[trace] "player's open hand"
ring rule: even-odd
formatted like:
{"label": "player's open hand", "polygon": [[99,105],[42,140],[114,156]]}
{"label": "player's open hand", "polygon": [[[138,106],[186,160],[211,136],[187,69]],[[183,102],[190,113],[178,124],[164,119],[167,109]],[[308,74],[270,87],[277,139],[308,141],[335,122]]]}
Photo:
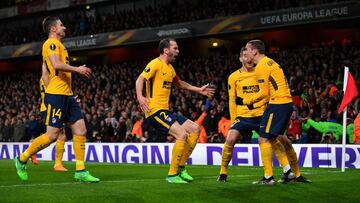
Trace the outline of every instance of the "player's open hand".
{"label": "player's open hand", "polygon": [[148,105],[149,101],[147,98],[142,96],[143,97],[138,98],[139,104],[140,109],[145,113],[149,112],[150,110]]}
{"label": "player's open hand", "polygon": [[89,68],[85,66],[87,65],[81,65],[83,66],[79,66],[77,69],[77,72],[81,75],[85,76],[86,77],[90,77],[92,70]]}
{"label": "player's open hand", "polygon": [[207,85],[202,86],[200,89],[199,93],[203,95],[208,97],[212,97],[213,96],[215,92],[215,88],[211,87],[208,83]]}

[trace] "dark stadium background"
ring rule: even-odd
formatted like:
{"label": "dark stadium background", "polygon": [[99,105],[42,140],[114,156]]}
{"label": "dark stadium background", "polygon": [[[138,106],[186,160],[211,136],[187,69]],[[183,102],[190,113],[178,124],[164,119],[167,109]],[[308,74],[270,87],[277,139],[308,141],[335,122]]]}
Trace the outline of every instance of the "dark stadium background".
{"label": "dark stadium background", "polygon": [[[340,138],[334,140],[329,132],[325,136],[313,128],[301,130],[300,126],[306,119],[342,123],[342,115],[336,112],[342,99],[344,65],[349,67],[359,90],[360,78],[360,0],[157,0],[0,0],[0,202],[173,202],[303,202],[359,202],[360,193],[356,192],[360,185],[359,166],[360,145],[346,145],[346,173],[340,172],[342,147]],[[228,183],[218,183],[219,166],[224,137],[218,130],[219,119],[228,117],[227,76],[240,67],[238,55],[240,49],[250,39],[262,39],[266,45],[266,53],[282,66],[290,86],[298,115],[291,120],[301,131],[299,136],[293,136],[295,128],[288,128],[288,137],[294,141],[302,174],[313,181],[311,185],[294,182],[267,187],[251,184],[263,175],[257,144],[240,144],[235,146],[233,160],[229,167]],[[71,132],[67,130],[69,141],[65,145],[66,149],[63,160],[68,172],[53,172],[55,150],[54,144],[38,153],[39,165],[27,164],[30,179],[26,183],[19,180],[12,159],[29,145],[29,140],[39,135],[43,127],[39,111],[40,104],[39,83],[41,72],[41,45],[46,38],[42,31],[41,22],[48,15],[58,15],[67,28],[67,36],[63,41],[69,52],[71,65],[87,64],[94,71],[89,79],[74,76],[73,91],[80,97],[87,128],[86,161],[87,169],[102,180],[96,184],[83,184],[74,182],[75,161],[72,151]],[[154,129],[143,126],[144,135],[142,139],[132,135],[132,125],[144,115],[138,109],[135,92],[135,81],[148,62],[159,55],[157,48],[159,40],[164,37],[176,38],[181,52],[174,65],[176,72],[183,80],[198,86],[209,83],[216,87],[216,93],[213,99],[173,89],[170,104],[171,109],[195,121],[204,111],[208,114],[203,123],[208,144],[197,144],[191,162],[186,168],[196,180],[188,184],[169,184],[165,181],[172,144],[159,142],[172,142],[171,137],[159,137]],[[352,123],[359,112],[359,97],[347,106],[347,123]],[[274,176],[277,181],[283,173],[281,167],[274,167]],[[257,143],[257,139],[242,141]],[[117,157],[111,161],[106,156]],[[161,163],[157,157],[167,161]],[[253,161],[255,156],[257,165]]]}
{"label": "dark stadium background", "polygon": [[[38,104],[37,81],[40,76],[41,59],[39,47],[46,37],[42,32],[41,22],[44,17],[50,15],[59,15],[67,29],[67,40],[72,41],[74,46],[69,48],[70,63],[74,65],[86,64],[94,69],[94,74],[90,80],[85,80],[75,75],[74,90],[83,100],[82,106],[91,119],[97,114],[91,132],[106,133],[95,140],[91,133],[87,138],[91,141],[136,141],[131,138],[131,126],[142,115],[136,107],[134,84],[136,77],[150,60],[158,56],[157,47],[158,41],[163,37],[172,37],[178,40],[180,55],[174,65],[180,77],[196,85],[215,83],[217,90],[214,101],[175,90],[171,101],[172,110],[178,111],[194,120],[212,103],[212,107],[208,109],[209,115],[204,124],[208,137],[208,142],[223,142],[223,136],[217,132],[217,124],[222,116],[227,116],[227,93],[226,86],[227,76],[233,71],[240,67],[237,57],[239,50],[249,39],[261,39],[267,44],[267,54],[277,60],[284,70],[292,88],[293,96],[299,98],[298,115],[300,120],[309,117],[319,121],[343,122],[341,116],[336,113],[342,94],[343,65],[348,65],[357,82],[359,82],[359,12],[359,1],[314,0],[302,1],[295,0],[257,1],[233,0],[229,1],[221,0],[192,1],[178,0],[127,1],[123,0],[112,1],[100,0],[89,1],[81,0],[48,1],[44,0],[8,0],[0,2],[0,46],[0,82],[3,88],[0,101],[0,123],[3,141],[26,141],[39,134],[33,131],[29,137],[27,125],[33,114],[37,120],[36,104]],[[120,126],[113,126],[113,129],[103,129],[100,124],[112,109],[117,122],[121,117],[125,117],[126,129],[122,128],[122,138],[117,137]],[[323,141],[320,133],[311,129],[303,135],[307,139],[293,140],[302,143],[318,143]],[[25,136],[15,138],[4,130],[7,123],[14,128],[19,119],[22,126],[20,130]],[[348,112],[349,122],[353,121],[358,112],[359,99],[350,105]],[[314,15],[311,19],[301,15],[299,19],[283,21],[282,16],[310,12]],[[97,38],[96,45],[82,46],[82,41]],[[337,88],[335,95],[329,95],[328,88],[332,85]],[[9,99],[17,96],[19,92],[28,92],[32,94],[23,94],[14,102]],[[84,88],[95,84],[95,89],[89,89],[91,97]],[[100,101],[95,104],[89,101],[94,95]],[[335,11],[344,13],[325,15],[326,9],[331,12]],[[100,79],[102,73],[113,78]],[[281,22],[275,20],[274,16],[280,16]],[[168,33],[159,38],[159,32]],[[315,95],[308,95],[311,88]],[[110,90],[103,92],[108,84]],[[186,106],[178,108],[184,101]],[[91,106],[95,107],[95,111],[91,111]],[[143,129],[151,133],[152,129]],[[155,138],[147,140],[160,141]],[[94,112],[102,108],[102,112]],[[166,141],[166,137],[159,140]],[[109,97],[114,92],[115,96]]]}

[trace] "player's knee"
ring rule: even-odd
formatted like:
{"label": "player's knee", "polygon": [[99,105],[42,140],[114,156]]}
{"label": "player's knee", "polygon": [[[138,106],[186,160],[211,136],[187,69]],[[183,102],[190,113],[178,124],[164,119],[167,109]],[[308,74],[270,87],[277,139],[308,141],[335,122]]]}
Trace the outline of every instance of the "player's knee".
{"label": "player's knee", "polygon": [[227,137],[229,138],[227,138],[225,143],[229,146],[234,146],[235,144],[235,140],[231,138]]}
{"label": "player's knee", "polygon": [[200,134],[201,129],[200,129],[199,125],[193,122],[191,122],[191,124],[187,127],[187,131],[190,133],[195,134]]}
{"label": "player's knee", "polygon": [[66,139],[66,135],[63,133],[61,133],[58,138],[58,140],[64,141],[65,143]]}
{"label": "player's knee", "polygon": [[260,136],[258,139],[258,143],[261,144],[265,144],[263,143],[269,142],[269,139],[265,138]]}
{"label": "player's knee", "polygon": [[49,139],[52,143],[53,142],[57,140],[60,135],[60,131],[59,129],[51,128],[50,130],[48,129],[46,133],[46,135]]}
{"label": "player's knee", "polygon": [[80,135],[84,135],[84,137],[87,133],[87,129],[85,128],[83,129],[82,130]]}
{"label": "player's knee", "polygon": [[81,129],[77,129],[74,133],[73,131],[73,134],[78,135],[85,136],[87,132],[86,128],[79,128]]}
{"label": "player's knee", "polygon": [[233,137],[228,135],[226,140],[226,144],[230,146],[234,146],[236,142],[236,138]]}
{"label": "player's knee", "polygon": [[195,124],[194,127],[194,133],[196,134],[200,134],[201,129],[200,129],[199,125]]}
{"label": "player's knee", "polygon": [[182,129],[177,136],[177,139],[184,141],[186,141],[188,137],[189,134],[184,130],[186,129]]}
{"label": "player's knee", "polygon": [[179,140],[186,141],[188,136],[187,135],[186,133],[182,133],[178,135],[177,138]]}
{"label": "player's knee", "polygon": [[277,139],[281,142],[281,144],[284,146],[285,150],[292,148],[292,145],[290,140],[285,136],[281,135],[280,137],[279,135]]}
{"label": "player's knee", "polygon": [[53,142],[57,140],[58,136],[58,134],[56,133],[50,133],[52,134],[47,134],[48,137],[51,142]]}
{"label": "player's knee", "polygon": [[235,145],[236,142],[239,136],[240,135],[238,131],[231,129],[233,130],[229,130],[228,133],[226,140],[226,144],[231,146]]}

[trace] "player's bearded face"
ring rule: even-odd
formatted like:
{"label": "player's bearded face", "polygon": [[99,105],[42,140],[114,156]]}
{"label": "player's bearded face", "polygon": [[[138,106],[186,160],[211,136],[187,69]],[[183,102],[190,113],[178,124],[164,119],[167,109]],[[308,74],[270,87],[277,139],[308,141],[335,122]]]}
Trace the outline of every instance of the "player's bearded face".
{"label": "player's bearded face", "polygon": [[246,44],[245,49],[243,53],[243,54],[246,58],[248,60],[244,62],[248,63],[252,63],[253,60],[255,56],[256,52],[252,47],[250,44]]}
{"label": "player's bearded face", "polygon": [[244,53],[245,52],[241,53],[239,59],[242,64],[247,68],[249,68],[254,67],[254,66],[253,62],[248,58],[250,57],[245,56]]}
{"label": "player's bearded face", "polygon": [[65,32],[66,28],[59,19],[56,24],[56,34],[62,37],[65,37]]}
{"label": "player's bearded face", "polygon": [[169,60],[170,62],[174,62],[179,53],[178,46],[176,42],[172,41],[170,41],[170,47],[168,53]]}

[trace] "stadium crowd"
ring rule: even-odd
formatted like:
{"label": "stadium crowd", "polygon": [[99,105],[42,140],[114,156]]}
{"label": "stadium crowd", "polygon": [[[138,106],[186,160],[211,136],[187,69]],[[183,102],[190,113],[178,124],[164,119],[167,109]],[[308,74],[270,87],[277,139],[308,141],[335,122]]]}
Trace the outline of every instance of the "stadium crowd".
{"label": "stadium crowd", "polygon": [[[158,27],[163,25],[201,20],[217,18],[237,15],[298,7],[304,7],[310,5],[316,5],[343,1],[345,0],[308,0],[304,1],[296,0],[278,0],[274,1],[258,0],[251,1],[245,0],[214,0],[210,0],[194,1],[190,3],[179,2],[175,0],[165,4],[156,7],[150,6],[127,10],[117,10],[114,12],[102,12],[100,8],[93,12],[84,10],[82,11],[67,10],[66,12],[56,13],[54,14],[59,15],[65,25],[72,25],[67,27],[67,36],[71,37],[96,34],[123,30],[147,27]],[[32,18],[30,23],[23,25],[15,20],[9,21],[5,26],[1,27],[2,33],[0,36],[0,46],[13,45],[17,45],[37,41],[41,41],[45,38],[41,26],[41,20],[45,17],[40,15]]]}
{"label": "stadium crowd", "polygon": [[[288,133],[293,142],[302,143],[316,143],[325,142],[322,134],[313,128],[302,130],[301,125],[309,118],[318,121],[342,122],[342,116],[336,113],[342,98],[343,65],[350,65],[352,73],[359,86],[360,78],[359,66],[360,60],[359,44],[353,43],[339,44],[332,42],[315,44],[310,47],[305,47],[300,49],[286,50],[277,49],[269,55],[283,67],[291,88],[296,110],[289,126]],[[135,91],[135,79],[146,65],[147,61],[129,61],[116,64],[108,64],[94,67],[92,77],[88,79],[76,77],[73,84],[74,93],[79,95],[81,107],[84,111],[87,129],[87,140],[93,142],[171,142],[170,137],[161,137],[156,135],[156,131],[143,122],[143,115],[138,108]],[[227,84],[227,77],[241,65],[238,59],[238,54],[227,54],[223,51],[207,58],[180,58],[173,64],[179,77],[192,84],[199,86],[209,83],[217,88],[214,98],[208,98],[173,88],[170,104],[171,110],[186,116],[192,120],[197,120],[204,112],[206,116],[202,123],[204,131],[200,142],[223,142],[227,131],[222,129],[229,122]],[[0,75],[0,85],[2,94],[0,96],[0,140],[5,142],[16,141],[27,141],[39,135],[44,129],[39,111],[40,101],[39,85],[40,73],[14,73]],[[359,111],[359,98],[348,107],[348,116],[351,123]],[[336,143],[340,140],[333,139],[330,143]]]}

